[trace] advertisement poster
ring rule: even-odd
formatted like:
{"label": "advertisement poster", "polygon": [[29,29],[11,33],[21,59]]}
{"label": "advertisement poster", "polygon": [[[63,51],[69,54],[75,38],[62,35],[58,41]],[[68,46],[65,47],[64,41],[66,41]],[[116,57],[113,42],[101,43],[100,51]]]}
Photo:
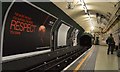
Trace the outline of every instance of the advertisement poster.
{"label": "advertisement poster", "polygon": [[67,39],[68,30],[70,29],[70,26],[67,25],[63,23],[62,23],[59,28],[58,30],[58,34],[57,45],[60,46],[66,46],[67,44],[66,45]]}
{"label": "advertisement poster", "polygon": [[14,2],[11,6],[10,8],[9,6],[9,10],[7,14],[6,18],[4,18],[4,23],[5,25],[4,30],[3,47],[3,56],[7,56],[12,55],[26,53],[31,52],[38,51],[50,48],[50,37],[51,29],[55,22],[56,22],[57,18],[43,10],[37,7],[35,7],[32,3],[32,5],[26,2]]}
{"label": "advertisement poster", "polygon": [[72,32],[71,35],[71,46],[75,46],[78,44],[77,41],[78,43],[77,38],[79,31],[79,30],[75,28]]}

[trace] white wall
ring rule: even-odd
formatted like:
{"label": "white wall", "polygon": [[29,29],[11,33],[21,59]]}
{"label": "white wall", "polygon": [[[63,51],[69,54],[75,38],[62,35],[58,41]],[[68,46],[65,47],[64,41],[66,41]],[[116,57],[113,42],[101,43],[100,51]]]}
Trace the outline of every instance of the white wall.
{"label": "white wall", "polygon": [[104,39],[106,40],[110,33],[112,33],[115,41],[115,44],[118,45],[119,41],[119,39],[117,31],[120,27],[120,21],[114,25],[108,32],[103,35]]}

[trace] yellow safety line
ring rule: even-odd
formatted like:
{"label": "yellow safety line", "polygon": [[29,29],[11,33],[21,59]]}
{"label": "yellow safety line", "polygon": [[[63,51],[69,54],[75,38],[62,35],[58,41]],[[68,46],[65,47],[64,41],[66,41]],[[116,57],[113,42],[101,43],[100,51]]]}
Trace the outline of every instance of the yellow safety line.
{"label": "yellow safety line", "polygon": [[93,49],[91,49],[88,53],[80,62],[74,70],[73,72],[77,72],[80,68],[84,62],[88,57],[91,53]]}

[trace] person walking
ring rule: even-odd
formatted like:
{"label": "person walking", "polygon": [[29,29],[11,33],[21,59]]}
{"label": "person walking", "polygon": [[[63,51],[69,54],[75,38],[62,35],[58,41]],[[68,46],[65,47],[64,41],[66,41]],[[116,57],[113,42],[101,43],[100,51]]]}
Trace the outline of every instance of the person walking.
{"label": "person walking", "polygon": [[106,43],[108,44],[108,48],[107,53],[109,55],[110,50],[112,55],[113,54],[115,42],[113,37],[111,33],[110,36],[107,38]]}

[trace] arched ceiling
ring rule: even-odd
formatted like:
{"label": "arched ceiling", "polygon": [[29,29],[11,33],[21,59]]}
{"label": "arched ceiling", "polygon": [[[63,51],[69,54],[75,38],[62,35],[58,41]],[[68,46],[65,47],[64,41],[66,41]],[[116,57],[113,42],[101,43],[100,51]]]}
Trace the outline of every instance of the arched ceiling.
{"label": "arched ceiling", "polygon": [[[116,0],[112,1],[114,0],[103,0],[97,1],[93,0],[95,1],[91,0],[83,0],[87,8],[87,9],[90,14],[91,19],[91,23],[89,17],[88,18],[88,14],[86,14],[83,7],[82,8],[82,4],[81,2],[82,0],[69,0],[71,1],[70,7],[72,7],[68,9],[68,3],[69,5],[68,1],[56,0],[58,1],[51,0],[54,4],[62,10],[68,15],[82,27],[84,28],[86,32],[91,32],[91,31],[95,32],[99,32],[106,27],[107,27],[108,23],[109,25],[109,20],[114,16],[118,8],[117,6],[118,0],[114,1]],[[91,30],[91,27],[94,27],[94,30]]]}

